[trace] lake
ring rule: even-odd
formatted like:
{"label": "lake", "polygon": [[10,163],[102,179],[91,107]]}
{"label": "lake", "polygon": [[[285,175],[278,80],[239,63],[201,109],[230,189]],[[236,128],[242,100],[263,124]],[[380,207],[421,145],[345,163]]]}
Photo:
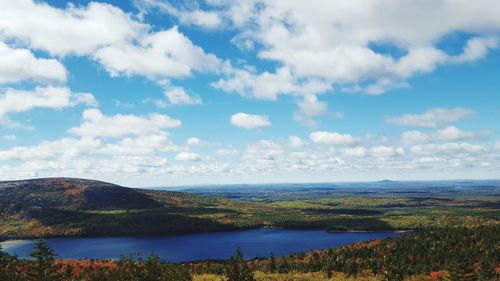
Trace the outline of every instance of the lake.
{"label": "lake", "polygon": [[[401,233],[377,232],[330,232],[314,230],[291,230],[268,228],[255,229],[238,231],[169,236],[155,237],[122,237],[58,238],[46,239],[47,243],[54,249],[60,258],[77,258],[110,259],[136,254],[146,257],[153,252],[164,260],[174,262],[192,261],[206,259],[226,259],[235,253],[237,247],[241,247],[246,258],[269,256],[271,252],[276,256],[281,256],[293,252],[304,252],[321,249],[335,247],[359,241],[399,236]],[[0,243],[5,252],[24,258],[28,258],[36,240],[11,240]]]}

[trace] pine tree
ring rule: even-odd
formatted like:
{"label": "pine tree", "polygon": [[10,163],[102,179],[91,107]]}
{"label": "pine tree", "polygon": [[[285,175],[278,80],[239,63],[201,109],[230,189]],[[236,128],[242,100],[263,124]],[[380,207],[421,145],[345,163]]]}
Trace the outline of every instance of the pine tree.
{"label": "pine tree", "polygon": [[236,256],[231,257],[228,267],[226,269],[226,277],[228,277],[228,281],[255,281],[255,280],[251,271],[248,267],[244,259],[240,248],[238,248],[236,252]]}
{"label": "pine tree", "polygon": [[55,270],[54,264],[55,258],[55,253],[45,241],[41,239],[36,242],[33,252],[29,255],[35,259],[35,270],[34,274],[36,279],[40,281],[50,281],[54,280]]}
{"label": "pine tree", "polygon": [[480,269],[478,273],[477,280],[480,281],[487,281],[492,280],[495,276],[495,263],[491,260],[493,259],[484,259],[480,264]]}
{"label": "pine tree", "polygon": [[3,252],[2,249],[1,244],[0,246],[0,280],[7,280],[7,267],[9,262],[8,257],[8,255]]}
{"label": "pine tree", "polygon": [[270,258],[269,257],[270,261],[269,271],[272,273],[276,272],[276,261],[275,257],[273,253],[271,253]]}

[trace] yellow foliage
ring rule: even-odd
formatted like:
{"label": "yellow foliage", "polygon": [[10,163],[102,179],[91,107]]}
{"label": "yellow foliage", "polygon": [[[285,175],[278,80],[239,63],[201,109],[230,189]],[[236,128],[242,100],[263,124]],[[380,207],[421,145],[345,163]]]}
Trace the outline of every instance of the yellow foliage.
{"label": "yellow foliage", "polygon": [[212,274],[203,274],[201,275],[194,275],[193,277],[193,281],[227,281],[227,278],[223,276],[220,276]]}

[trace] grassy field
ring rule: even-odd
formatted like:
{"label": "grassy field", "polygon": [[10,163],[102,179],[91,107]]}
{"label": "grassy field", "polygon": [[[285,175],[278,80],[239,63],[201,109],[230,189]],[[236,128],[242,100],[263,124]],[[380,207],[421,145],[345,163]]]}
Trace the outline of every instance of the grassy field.
{"label": "grassy field", "polygon": [[230,199],[218,196],[155,190],[132,189],[95,181],[68,179],[46,179],[32,181],[0,182],[0,237],[7,238],[62,236],[161,235],[234,230],[267,226],[303,229],[322,229],[335,231],[348,230],[368,231],[373,230],[405,230],[453,225],[472,226],[498,224],[500,220],[500,189],[469,188],[453,192],[446,188],[440,193],[434,190],[427,192],[425,188],[412,188],[410,192],[403,192],[399,189],[370,187],[368,193],[359,189],[344,190],[339,189],[329,192],[324,188],[319,189],[320,197],[312,189],[296,198],[281,191],[282,196]]}

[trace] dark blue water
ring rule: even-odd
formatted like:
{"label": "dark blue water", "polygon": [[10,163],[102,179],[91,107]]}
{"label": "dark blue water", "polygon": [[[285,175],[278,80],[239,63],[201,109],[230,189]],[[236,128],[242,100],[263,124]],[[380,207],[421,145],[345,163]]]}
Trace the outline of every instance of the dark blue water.
{"label": "dark blue water", "polygon": [[[307,251],[335,247],[358,241],[400,236],[398,233],[374,232],[335,232],[300,230],[289,230],[265,228],[240,231],[211,233],[161,237],[115,237],[93,238],[59,238],[47,239],[48,244],[54,249],[60,258],[77,258],[110,259],[136,254],[146,257],[153,252],[166,261],[179,262],[206,259],[226,259],[235,253],[237,247],[241,247],[246,258],[269,256],[270,252],[277,256],[281,256],[292,252]],[[24,258],[28,257],[36,240],[12,240],[0,243],[5,252]]]}

